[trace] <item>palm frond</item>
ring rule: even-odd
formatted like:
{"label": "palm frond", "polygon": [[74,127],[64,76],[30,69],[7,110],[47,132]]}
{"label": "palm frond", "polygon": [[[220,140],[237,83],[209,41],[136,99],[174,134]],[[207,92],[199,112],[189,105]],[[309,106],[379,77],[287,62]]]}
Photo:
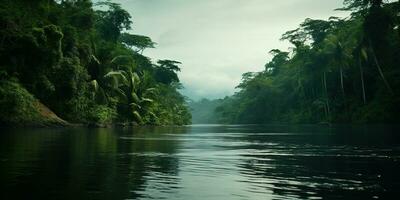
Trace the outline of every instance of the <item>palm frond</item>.
{"label": "palm frond", "polygon": [[114,78],[117,82],[118,86],[120,82],[125,85],[129,85],[129,83],[126,75],[127,75],[125,71],[119,70],[115,71],[111,71],[109,72],[105,75],[103,76],[106,78]]}
{"label": "palm frond", "polygon": [[137,121],[137,122],[141,123],[143,121],[142,117],[138,111],[133,111],[133,115]]}

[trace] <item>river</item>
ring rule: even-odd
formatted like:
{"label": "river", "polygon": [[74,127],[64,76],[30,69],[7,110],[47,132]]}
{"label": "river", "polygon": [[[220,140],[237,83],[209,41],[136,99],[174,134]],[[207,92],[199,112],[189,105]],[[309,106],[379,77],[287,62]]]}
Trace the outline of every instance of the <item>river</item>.
{"label": "river", "polygon": [[68,129],[0,129],[0,199],[146,199],[211,200],[215,199],[230,200],[241,199],[245,200],[288,199],[389,199],[400,195],[400,128],[391,126],[327,126],[245,125],[195,125],[182,127],[156,127],[101,129],[74,128]]}

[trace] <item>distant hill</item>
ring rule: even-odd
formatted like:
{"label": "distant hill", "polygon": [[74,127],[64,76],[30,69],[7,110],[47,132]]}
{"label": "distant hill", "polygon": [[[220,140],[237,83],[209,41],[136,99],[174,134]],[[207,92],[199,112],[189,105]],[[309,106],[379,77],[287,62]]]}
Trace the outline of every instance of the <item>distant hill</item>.
{"label": "distant hill", "polygon": [[195,124],[214,124],[218,123],[218,117],[216,112],[215,111],[216,108],[221,105],[222,101],[221,99],[212,100],[206,99],[202,99],[198,101],[193,101],[189,102],[189,106],[192,114],[192,123]]}

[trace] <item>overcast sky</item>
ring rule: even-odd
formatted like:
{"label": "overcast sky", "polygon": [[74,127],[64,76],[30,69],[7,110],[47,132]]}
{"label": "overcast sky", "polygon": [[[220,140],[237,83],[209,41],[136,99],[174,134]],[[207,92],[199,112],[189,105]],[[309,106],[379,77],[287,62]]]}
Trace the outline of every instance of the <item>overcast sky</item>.
{"label": "overcast sky", "polygon": [[259,71],[263,70],[265,63],[271,58],[268,53],[272,49],[276,48],[285,50],[290,46],[287,42],[279,41],[280,37],[284,32],[297,28],[299,24],[307,18],[320,19],[328,19],[330,15],[342,16],[346,14],[339,11],[334,11],[334,9],[342,6],[342,0],[112,0],[121,4],[123,8],[129,11],[133,18],[133,33],[150,36],[158,45],[155,49],[146,50],[144,54],[155,61],[159,59],[173,59],[183,62],[180,78],[185,88],[182,93],[192,99],[208,98],[213,99],[233,94],[240,81],[242,74],[249,71]]}

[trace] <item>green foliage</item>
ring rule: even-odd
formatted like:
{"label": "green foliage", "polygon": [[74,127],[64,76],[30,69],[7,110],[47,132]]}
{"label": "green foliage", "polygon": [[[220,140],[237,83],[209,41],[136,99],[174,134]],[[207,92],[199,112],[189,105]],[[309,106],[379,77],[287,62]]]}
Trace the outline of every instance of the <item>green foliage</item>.
{"label": "green foliage", "polygon": [[121,120],[125,121],[134,119],[136,122],[141,123],[143,122],[142,115],[144,115],[147,111],[148,106],[153,102],[149,95],[151,95],[154,88],[144,88],[145,84],[142,84],[138,74],[130,71],[111,71],[104,76],[107,78],[111,78],[114,83],[112,89],[114,93],[118,95],[118,107],[120,115],[119,116]]}
{"label": "green foliage", "polygon": [[121,8],[119,4],[106,1],[104,2],[97,3],[97,6],[104,7],[108,7],[107,11],[99,10],[96,11],[97,23],[97,27],[101,35],[104,39],[113,41],[117,41],[120,36],[122,31],[131,29],[131,25],[132,23],[130,14],[125,10]]}
{"label": "green foliage", "polygon": [[173,85],[173,87],[163,84],[159,84],[156,89],[157,89],[157,96],[161,97],[163,98],[156,98],[152,105],[149,109],[149,115],[145,116],[145,120],[149,123],[157,125],[161,125],[165,124],[172,125],[185,125],[191,123],[191,113],[186,102],[186,98],[177,91],[178,85]]}
{"label": "green foliage", "polygon": [[11,125],[15,125],[21,123],[23,124],[28,123],[37,123],[40,118],[39,112],[35,106],[37,101],[34,97],[15,80],[8,80],[2,79],[0,82],[0,124]]}
{"label": "green foliage", "polygon": [[134,35],[126,33],[123,33],[120,38],[121,42],[131,48],[136,48],[137,50],[135,51],[139,52],[143,52],[144,49],[149,48],[153,48],[155,47],[155,43],[149,37],[140,35]]}
{"label": "green foliage", "polygon": [[[0,74],[4,80],[18,79],[20,83],[14,82],[8,82],[2,83],[0,88],[3,96],[0,105],[7,115],[1,115],[12,121],[28,121],[34,118],[28,111],[20,120],[21,113],[34,109],[28,106],[36,98],[56,113],[62,118],[71,122],[105,124],[116,122],[137,122],[143,124],[184,124],[191,123],[188,114],[180,111],[186,109],[185,101],[174,85],[179,83],[179,79],[176,73],[179,69],[175,61],[162,62],[159,66],[153,65],[150,59],[140,54],[145,48],[154,48],[155,44],[149,37],[125,33],[132,27],[131,15],[118,4],[105,1],[94,4],[89,0],[60,1],[50,0],[38,0],[34,1],[17,0],[1,2],[0,7]],[[174,94],[169,101],[165,101],[163,95]],[[13,102],[18,104],[10,109],[6,110]],[[159,92],[157,88],[164,88],[165,92]],[[179,107],[178,111],[169,108],[174,107]],[[158,113],[151,112],[156,109]],[[13,113],[17,118],[13,118]]]}
{"label": "green foliage", "polygon": [[112,123],[114,119],[115,119],[117,114],[115,110],[106,106],[100,105],[96,105],[89,110],[88,115],[88,120],[93,123],[102,124],[108,124]]}
{"label": "green foliage", "polygon": [[307,19],[301,24],[299,28],[285,33],[282,38],[292,43],[294,47],[290,53],[275,50],[271,51],[273,59],[265,65],[265,70],[261,72],[255,72],[244,73],[242,81],[237,88],[241,90],[231,97],[223,99],[221,105],[215,109],[220,122],[227,123],[318,123],[322,122],[343,123],[395,123],[399,121],[400,86],[398,65],[400,56],[400,38],[398,34],[399,21],[393,20],[398,18],[399,8],[399,2],[384,3],[381,1],[345,0],[345,8],[354,12],[350,19],[340,19],[331,17],[328,21]]}
{"label": "green foliage", "polygon": [[169,85],[173,83],[179,82],[179,79],[177,73],[178,71],[179,73],[180,69],[178,65],[181,64],[180,62],[171,60],[160,60],[156,63],[159,64],[155,66],[154,74],[156,81],[157,81],[164,84]]}

